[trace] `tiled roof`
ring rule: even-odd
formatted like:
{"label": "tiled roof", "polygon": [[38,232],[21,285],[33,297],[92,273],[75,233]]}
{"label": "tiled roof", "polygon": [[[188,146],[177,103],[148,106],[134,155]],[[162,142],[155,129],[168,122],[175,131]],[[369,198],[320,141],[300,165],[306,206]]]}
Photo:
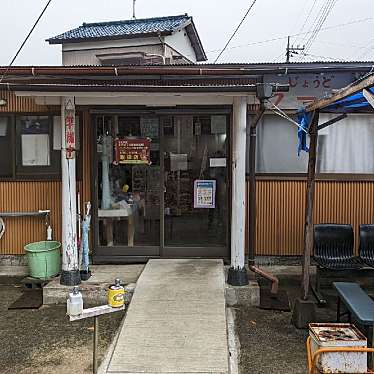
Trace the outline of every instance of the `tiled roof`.
{"label": "tiled roof", "polygon": [[65,42],[70,42],[94,39],[103,39],[126,37],[140,35],[155,34],[159,33],[164,34],[170,33],[192,21],[192,17],[185,15],[140,19],[94,23],[85,23],[81,26],[46,40],[51,44],[59,44]]}

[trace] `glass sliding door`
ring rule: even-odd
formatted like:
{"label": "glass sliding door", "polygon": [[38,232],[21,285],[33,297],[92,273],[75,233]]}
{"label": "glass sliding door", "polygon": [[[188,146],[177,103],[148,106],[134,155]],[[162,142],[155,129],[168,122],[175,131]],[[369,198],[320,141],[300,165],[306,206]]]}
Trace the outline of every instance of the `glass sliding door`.
{"label": "glass sliding door", "polygon": [[159,121],[158,117],[143,115],[98,115],[95,119],[96,123],[97,197],[96,237],[97,245],[97,254],[101,256],[158,256],[160,243],[160,148]]}
{"label": "glass sliding door", "polygon": [[[228,143],[227,135],[228,119],[227,115],[177,115],[161,118],[163,146],[164,182],[165,187],[164,200],[164,253],[171,256],[175,255],[192,256],[225,256],[228,243]],[[175,247],[175,250],[168,251],[166,247]],[[185,246],[185,250],[180,249]]]}
{"label": "glass sliding door", "polygon": [[229,118],[226,114],[208,115],[153,115],[145,113],[141,114],[98,115],[94,117],[96,150],[94,173],[96,199],[94,205],[95,239],[95,261],[112,262],[143,261],[150,257],[227,257],[229,238],[229,142],[228,138]]}

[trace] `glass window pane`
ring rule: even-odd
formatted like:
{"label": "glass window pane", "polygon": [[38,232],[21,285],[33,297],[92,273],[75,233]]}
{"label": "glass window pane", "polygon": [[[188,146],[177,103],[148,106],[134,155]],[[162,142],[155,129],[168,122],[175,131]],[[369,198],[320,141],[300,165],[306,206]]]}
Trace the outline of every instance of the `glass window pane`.
{"label": "glass window pane", "polygon": [[[164,137],[165,189],[165,246],[218,247],[227,245],[227,232],[228,226],[227,217],[228,191],[227,132],[227,116],[185,116],[181,115],[162,119]],[[202,207],[201,201],[209,202]]]}
{"label": "glass window pane", "polygon": [[50,153],[50,121],[48,116],[21,116],[19,119],[19,128],[20,140],[19,138],[21,153],[21,159],[20,166],[51,166]]}
{"label": "glass window pane", "polygon": [[[346,118],[338,122],[319,131],[318,144],[317,171],[321,173],[356,173],[360,174],[369,173],[374,173],[374,119],[372,115],[358,114],[351,114]],[[336,114],[320,114],[319,124],[321,124],[337,116]]]}
{"label": "glass window pane", "polygon": [[48,179],[53,178],[58,178],[61,172],[61,154],[60,149],[57,150],[53,148],[54,144],[53,132],[53,117],[49,115],[20,115],[16,117],[15,147],[16,171],[16,177],[27,178],[33,179],[38,178]]}
{"label": "glass window pane", "polygon": [[[308,154],[302,151],[298,157],[297,150],[298,141],[297,134],[297,127],[289,121],[276,115],[265,115],[262,120],[258,125],[257,132],[257,160],[256,171],[259,173],[306,173],[307,169]],[[249,146],[249,136],[247,136],[247,143]],[[248,173],[248,164],[247,171]]]}
{"label": "glass window pane", "polygon": [[0,176],[5,177],[11,177],[13,173],[13,160],[12,139],[12,135],[10,118],[5,116],[0,116]]}
{"label": "glass window pane", "polygon": [[160,157],[159,134],[159,121],[157,117],[126,116],[97,116],[98,188],[99,209],[98,213],[99,221],[99,245],[106,247],[124,247],[159,246],[160,240]]}

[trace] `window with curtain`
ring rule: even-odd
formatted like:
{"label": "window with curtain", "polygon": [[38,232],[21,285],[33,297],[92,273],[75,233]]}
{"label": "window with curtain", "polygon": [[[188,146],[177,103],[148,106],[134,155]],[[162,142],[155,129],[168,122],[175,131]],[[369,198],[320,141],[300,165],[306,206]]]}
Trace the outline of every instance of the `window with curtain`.
{"label": "window with curtain", "polygon": [[[257,160],[256,169],[257,173],[306,173],[308,158],[305,152],[301,153],[299,158],[297,154],[297,129],[296,125],[276,115],[265,115],[259,124],[257,130]],[[249,144],[249,135],[248,140],[247,144]]]}
{"label": "window with curtain", "polygon": [[[28,179],[32,180],[39,179],[59,179],[61,176],[61,117],[49,114],[41,115],[0,115],[0,179],[10,180],[15,179]],[[77,115],[76,120],[76,133],[77,177],[81,179],[80,134],[79,118]]]}
{"label": "window with curtain", "polygon": [[[372,115],[360,114],[353,114],[338,122],[319,131],[318,145],[317,172],[322,173],[338,173],[361,174],[370,174],[374,173],[374,118]],[[323,123],[337,116],[336,114],[321,114],[319,123]]]}
{"label": "window with curtain", "polygon": [[[364,114],[350,114],[347,118],[319,131],[317,163],[317,173],[356,174],[374,174],[374,116]],[[276,115],[265,115],[257,128],[257,162],[256,169],[257,173],[282,174],[307,173],[308,154],[304,152],[297,156],[297,126]],[[321,124],[337,116],[337,114],[320,114],[319,124]],[[248,162],[249,134],[247,140],[247,160]],[[247,173],[249,171],[247,161]]]}

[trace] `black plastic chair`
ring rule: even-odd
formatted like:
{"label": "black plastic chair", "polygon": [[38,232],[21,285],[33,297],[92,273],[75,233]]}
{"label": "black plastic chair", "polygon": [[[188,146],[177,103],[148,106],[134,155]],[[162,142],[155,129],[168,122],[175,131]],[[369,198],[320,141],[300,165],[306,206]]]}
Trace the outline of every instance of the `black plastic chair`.
{"label": "black plastic chair", "polygon": [[322,270],[339,271],[359,269],[363,266],[358,256],[354,256],[354,233],[351,225],[341,224],[318,224],[314,226],[314,259],[317,264],[316,279],[316,285],[312,289],[314,295],[320,305],[325,305],[326,301],[320,292],[320,278]]}
{"label": "black plastic chair", "polygon": [[358,269],[362,267],[362,264],[359,257],[354,255],[354,233],[351,225],[343,224],[318,224],[314,226],[314,259],[319,267],[332,270],[343,270]]}
{"label": "black plastic chair", "polygon": [[370,224],[362,224],[359,226],[360,240],[359,255],[362,262],[370,267],[374,267],[374,225]]}

